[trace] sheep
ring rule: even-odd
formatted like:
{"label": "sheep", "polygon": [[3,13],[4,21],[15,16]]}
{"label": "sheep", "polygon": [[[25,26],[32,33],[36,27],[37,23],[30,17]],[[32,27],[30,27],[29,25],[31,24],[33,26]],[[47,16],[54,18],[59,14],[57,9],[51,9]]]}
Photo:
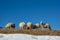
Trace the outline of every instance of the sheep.
{"label": "sheep", "polygon": [[10,28],[15,28],[15,24],[13,23],[9,23],[4,27],[7,28],[12,29]]}
{"label": "sheep", "polygon": [[30,22],[28,22],[27,25],[27,29],[32,29],[33,28],[33,24]]}
{"label": "sheep", "polygon": [[48,28],[48,30],[51,30],[51,28],[49,24],[45,24],[44,26],[43,24],[43,28]]}
{"label": "sheep", "polygon": [[26,24],[23,22],[22,21],[19,25],[20,29],[25,29],[26,28]]}
{"label": "sheep", "polygon": [[36,23],[33,27],[33,29],[40,28],[40,24],[38,23]]}
{"label": "sheep", "polygon": [[51,30],[51,28],[49,24],[46,24],[41,21],[40,23],[42,27],[42,30],[44,30],[44,28],[48,28],[46,29]]}

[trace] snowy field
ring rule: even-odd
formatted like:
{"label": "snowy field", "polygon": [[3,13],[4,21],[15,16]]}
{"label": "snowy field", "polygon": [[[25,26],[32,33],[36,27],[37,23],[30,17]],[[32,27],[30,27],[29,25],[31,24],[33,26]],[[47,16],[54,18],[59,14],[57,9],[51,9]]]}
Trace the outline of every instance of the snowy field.
{"label": "snowy field", "polygon": [[60,36],[49,36],[47,35],[43,36],[45,35],[41,36],[38,36],[25,34],[0,34],[0,40],[60,40]]}

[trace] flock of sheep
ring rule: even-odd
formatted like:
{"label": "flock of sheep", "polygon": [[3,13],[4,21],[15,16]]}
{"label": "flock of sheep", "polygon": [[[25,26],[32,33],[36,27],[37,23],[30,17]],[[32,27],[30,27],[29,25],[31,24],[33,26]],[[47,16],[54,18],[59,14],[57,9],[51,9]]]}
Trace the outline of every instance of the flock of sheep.
{"label": "flock of sheep", "polygon": [[[46,27],[47,30],[51,30],[51,28],[49,24],[46,24],[41,21],[40,23],[37,23],[33,25],[31,22],[29,22],[26,24],[23,22],[22,21],[19,25],[20,29],[35,29],[42,28],[43,31]],[[15,28],[15,24],[13,23],[9,23],[4,27],[6,28],[10,28],[8,29]]]}

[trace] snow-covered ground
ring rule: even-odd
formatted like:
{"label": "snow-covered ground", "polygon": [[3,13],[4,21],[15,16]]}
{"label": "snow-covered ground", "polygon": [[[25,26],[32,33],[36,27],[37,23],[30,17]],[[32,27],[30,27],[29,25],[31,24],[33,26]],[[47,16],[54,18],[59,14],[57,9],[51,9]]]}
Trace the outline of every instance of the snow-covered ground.
{"label": "snow-covered ground", "polygon": [[31,35],[25,34],[0,34],[0,40],[60,40],[60,36],[50,36],[46,35],[40,36]]}

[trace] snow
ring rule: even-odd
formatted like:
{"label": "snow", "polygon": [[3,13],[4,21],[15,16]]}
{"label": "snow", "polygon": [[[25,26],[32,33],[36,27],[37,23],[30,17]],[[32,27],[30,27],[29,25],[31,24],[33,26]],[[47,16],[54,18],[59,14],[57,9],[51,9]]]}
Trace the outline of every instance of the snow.
{"label": "snow", "polygon": [[44,35],[40,36],[42,35],[38,36],[25,34],[0,34],[0,40],[60,40],[60,36],[52,36]]}

